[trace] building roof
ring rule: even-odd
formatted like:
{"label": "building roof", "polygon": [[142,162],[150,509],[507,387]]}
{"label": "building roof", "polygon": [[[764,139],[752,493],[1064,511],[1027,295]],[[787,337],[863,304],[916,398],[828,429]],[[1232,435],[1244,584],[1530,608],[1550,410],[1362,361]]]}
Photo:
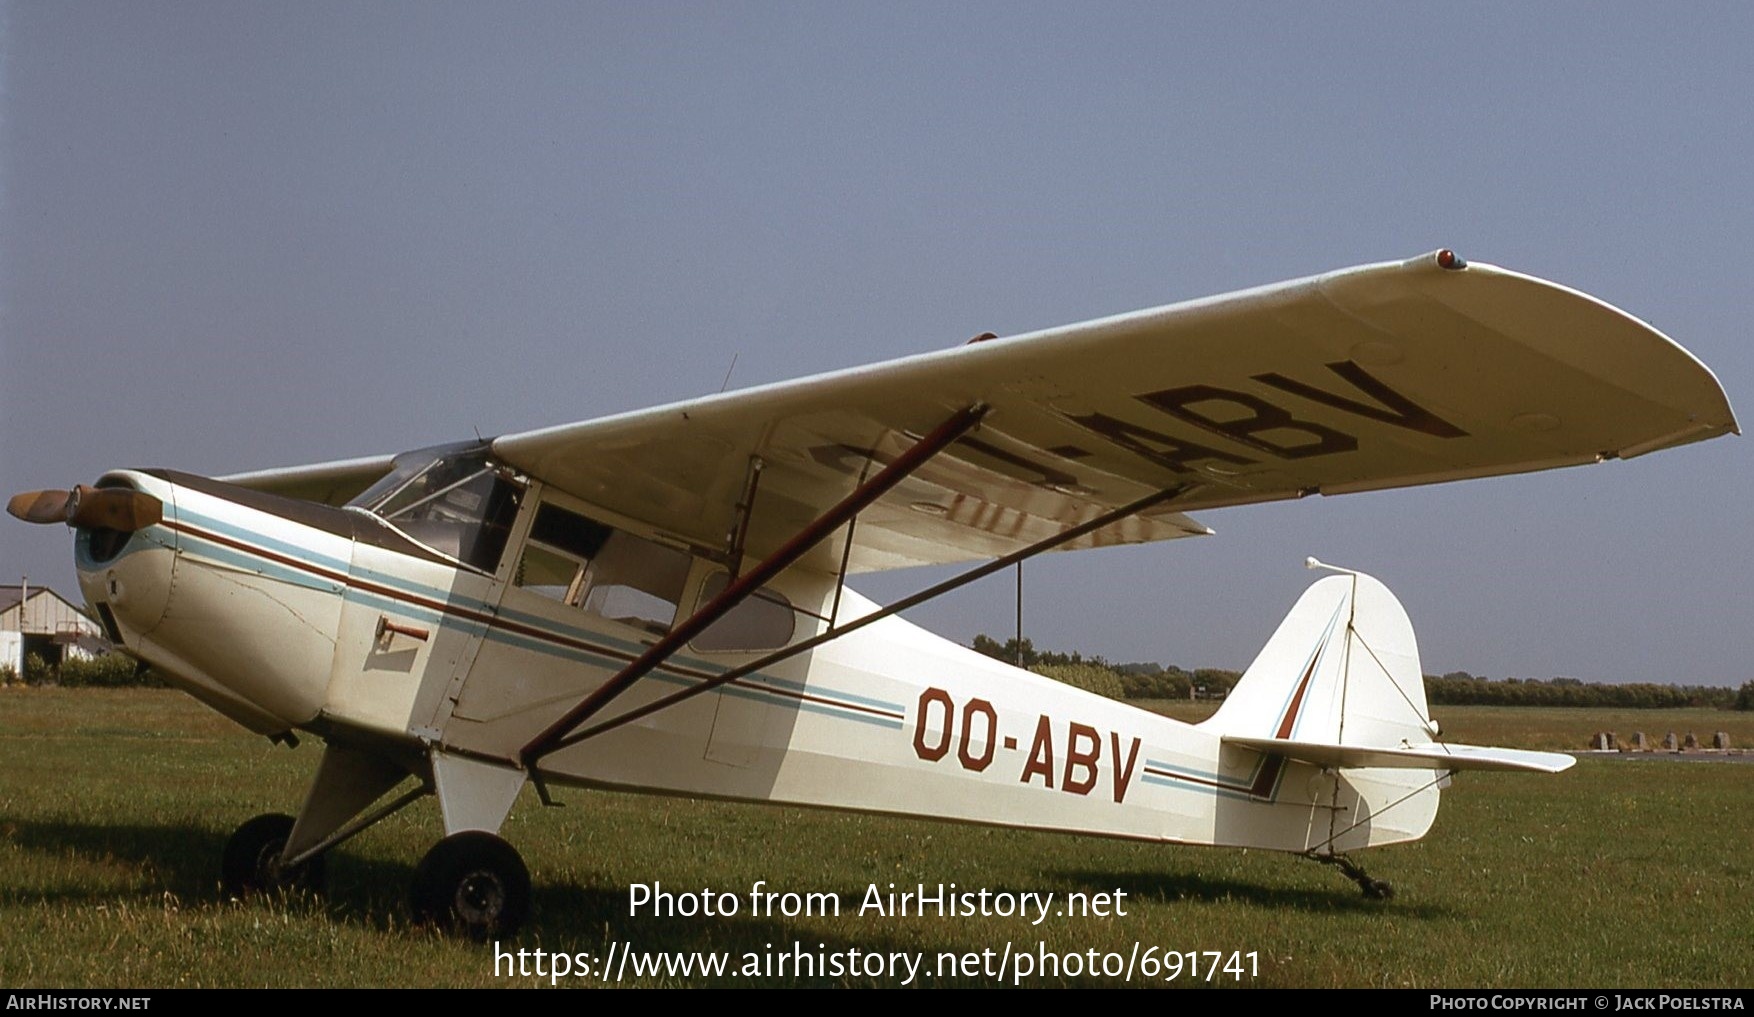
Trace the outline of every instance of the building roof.
{"label": "building roof", "polygon": [[[0,615],[19,604],[23,598],[25,589],[24,584],[0,584]],[[83,615],[84,611],[75,603],[46,585],[33,584],[28,584],[30,598],[35,599],[39,594],[47,593],[67,604]]]}
{"label": "building roof", "polygon": [[0,585],[0,613],[7,611],[18,604],[22,598],[23,590],[22,586],[18,584]]}

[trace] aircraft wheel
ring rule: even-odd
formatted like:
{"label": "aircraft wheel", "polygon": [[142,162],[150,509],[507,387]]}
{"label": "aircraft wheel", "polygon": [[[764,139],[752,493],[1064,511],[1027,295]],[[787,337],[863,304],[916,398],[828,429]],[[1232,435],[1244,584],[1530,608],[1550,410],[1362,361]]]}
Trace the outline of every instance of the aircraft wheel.
{"label": "aircraft wheel", "polygon": [[321,895],[325,884],[324,856],[320,855],[290,869],[281,867],[280,858],[295,823],[294,817],[283,814],[263,814],[243,823],[227,841],[222,858],[222,889],[227,898],[241,898],[252,894],[282,891],[301,891]]}
{"label": "aircraft wheel", "polygon": [[420,861],[413,880],[411,906],[415,919],[480,941],[514,933],[528,915],[531,887],[528,871],[515,849],[499,836],[479,830],[458,832],[440,841]]}
{"label": "aircraft wheel", "polygon": [[1369,899],[1378,900],[1390,900],[1394,898],[1395,892],[1392,884],[1386,881],[1374,879],[1367,879],[1362,885],[1364,896]]}

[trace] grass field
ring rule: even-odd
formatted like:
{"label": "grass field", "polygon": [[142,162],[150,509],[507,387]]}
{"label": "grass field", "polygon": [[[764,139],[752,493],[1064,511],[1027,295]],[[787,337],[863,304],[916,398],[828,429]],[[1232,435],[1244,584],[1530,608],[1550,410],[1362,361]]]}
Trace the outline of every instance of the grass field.
{"label": "grass field", "polygon": [[[928,952],[1016,948],[1131,952],[1134,942],[1170,950],[1257,951],[1260,975],[1242,984],[1276,986],[1746,986],[1754,983],[1750,890],[1754,888],[1754,766],[1726,763],[1640,763],[1588,759],[1561,776],[1481,775],[1458,779],[1426,840],[1364,855],[1372,873],[1397,884],[1396,900],[1370,903],[1334,871],[1293,857],[1259,852],[1184,848],[810,811],[566,791],[567,809],[539,809],[528,790],[505,829],[536,877],[535,914],[518,945],[601,955],[613,941],[651,950],[764,950],[766,945]],[[0,691],[0,986],[424,986],[534,984],[494,976],[492,948],[446,940],[409,925],[404,897],[414,863],[438,835],[437,809],[429,799],[371,830],[331,856],[327,901],[222,902],[217,887],[217,858],[232,827],[260,811],[294,811],[319,752],[270,748],[175,692],[30,690]],[[1740,745],[1754,745],[1754,717],[1706,711],[1656,711],[1603,716],[1586,711],[1452,708],[1438,711],[1450,738],[1535,747],[1576,747],[1594,731],[1730,731]],[[870,882],[1064,892],[1126,890],[1126,918],[883,918],[852,913]],[[746,893],[758,879],[780,890],[837,892],[847,907],[841,917],[629,918],[629,883]],[[1112,984],[1102,977],[1060,975],[1027,984]]]}

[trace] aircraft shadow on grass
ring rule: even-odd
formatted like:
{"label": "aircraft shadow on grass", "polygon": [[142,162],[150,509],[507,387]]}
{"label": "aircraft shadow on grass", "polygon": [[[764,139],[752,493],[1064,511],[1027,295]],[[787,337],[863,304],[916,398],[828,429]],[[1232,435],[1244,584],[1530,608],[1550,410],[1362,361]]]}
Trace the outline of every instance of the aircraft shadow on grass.
{"label": "aircraft shadow on grass", "polygon": [[[866,923],[856,938],[825,931],[803,921],[742,915],[708,918],[629,916],[626,887],[537,882],[533,894],[534,916],[517,945],[601,955],[611,941],[651,951],[726,951],[739,958],[746,949],[765,956],[787,950],[795,940],[810,953],[926,952],[962,953],[998,944],[966,940],[956,922],[945,924],[943,935],[924,940],[887,935],[879,922]],[[0,903],[100,903],[170,892],[186,907],[222,903],[215,869],[226,839],[224,833],[186,823],[113,825],[0,817],[0,835],[30,853],[129,867],[144,887],[119,892],[110,880],[79,887],[71,882],[39,890],[0,886]],[[1098,891],[1124,886],[1135,901],[1174,901],[1195,904],[1240,903],[1265,909],[1334,912],[1378,911],[1384,907],[1342,890],[1271,887],[1235,880],[1182,874],[1110,870],[1066,870],[1050,873],[1053,880]],[[344,853],[331,856],[328,897],[324,906],[330,918],[385,931],[408,928],[407,904],[398,891],[413,877],[411,865]],[[1439,906],[1404,903],[1391,905],[1397,916],[1430,921],[1450,914]],[[842,915],[856,914],[863,893],[850,889],[839,893]],[[789,976],[769,983],[833,984],[841,979]],[[1057,985],[1108,985],[1106,979],[1065,977]]]}
{"label": "aircraft shadow on grass", "polygon": [[[98,865],[124,865],[132,872],[122,880],[144,882],[141,891],[116,890],[113,880],[93,880],[83,887],[67,879],[60,885],[40,891],[24,890],[14,885],[0,887],[0,899],[10,903],[53,901],[102,902],[143,893],[170,893],[185,904],[217,903],[221,900],[218,867],[227,839],[226,833],[186,823],[148,824],[107,824],[0,817],[0,838],[38,855],[69,856]],[[369,889],[378,885],[402,886],[412,872],[408,865],[352,856],[334,858],[340,864],[331,868],[330,883],[342,890],[342,913],[352,913],[364,904],[376,911],[377,897],[394,902],[389,892],[374,893]]]}
{"label": "aircraft shadow on grass", "polygon": [[1052,878],[1081,886],[1093,892],[1125,888],[1131,901],[1183,902],[1203,904],[1239,903],[1262,909],[1334,913],[1367,913],[1391,910],[1396,917],[1426,920],[1448,917],[1453,913],[1443,906],[1399,900],[1392,903],[1368,899],[1337,884],[1332,888],[1268,886],[1233,879],[1174,872],[1146,873],[1116,870],[1062,870],[1051,873]]}

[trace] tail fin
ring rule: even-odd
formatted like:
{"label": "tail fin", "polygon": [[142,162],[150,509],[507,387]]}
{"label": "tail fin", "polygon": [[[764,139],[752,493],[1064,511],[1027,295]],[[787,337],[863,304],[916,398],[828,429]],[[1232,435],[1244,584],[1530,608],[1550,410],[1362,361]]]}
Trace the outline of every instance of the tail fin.
{"label": "tail fin", "polygon": [[1415,636],[1405,610],[1383,584],[1368,575],[1352,574],[1326,577],[1307,589],[1216,713],[1205,725],[1225,735],[1325,743],[1392,746],[1408,741],[1429,741],[1436,733],[1430,722]]}
{"label": "tail fin", "polygon": [[1218,712],[1201,726],[1218,732],[1225,742],[1329,767],[1377,767],[1437,770],[1488,769],[1557,772],[1576,762],[1570,755],[1437,743],[1438,726],[1430,719],[1415,637],[1406,611],[1382,582],[1358,572],[1321,579],[1306,591],[1237,684]]}

